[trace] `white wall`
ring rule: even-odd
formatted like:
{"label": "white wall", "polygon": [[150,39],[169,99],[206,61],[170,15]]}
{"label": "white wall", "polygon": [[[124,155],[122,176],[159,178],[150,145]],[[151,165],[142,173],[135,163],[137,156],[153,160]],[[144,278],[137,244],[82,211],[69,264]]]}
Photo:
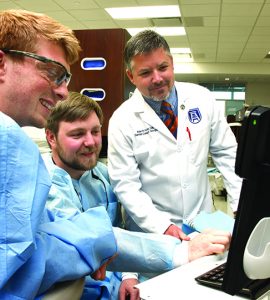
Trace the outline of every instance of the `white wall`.
{"label": "white wall", "polygon": [[248,83],[246,87],[246,103],[249,105],[259,105],[270,106],[270,82],[268,83]]}
{"label": "white wall", "polygon": [[26,133],[38,146],[41,152],[42,153],[50,151],[49,147],[47,143],[45,133],[45,129],[41,129],[29,126],[24,126],[26,127],[22,127],[22,128]]}

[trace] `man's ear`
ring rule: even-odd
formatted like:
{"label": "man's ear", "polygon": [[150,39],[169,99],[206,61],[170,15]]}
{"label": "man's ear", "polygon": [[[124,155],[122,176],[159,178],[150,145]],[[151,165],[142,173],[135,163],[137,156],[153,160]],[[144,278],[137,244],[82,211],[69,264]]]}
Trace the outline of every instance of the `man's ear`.
{"label": "man's ear", "polygon": [[126,72],[127,76],[131,82],[132,83],[134,84],[134,81],[132,72],[128,69],[126,69]]}
{"label": "man's ear", "polygon": [[46,129],[45,132],[47,142],[50,148],[52,148],[52,147],[55,143],[55,139],[56,141],[54,133],[50,130],[48,129]]}
{"label": "man's ear", "polygon": [[7,64],[6,63],[6,58],[5,54],[1,49],[0,52],[0,80],[2,80],[3,75],[7,74],[6,73]]}

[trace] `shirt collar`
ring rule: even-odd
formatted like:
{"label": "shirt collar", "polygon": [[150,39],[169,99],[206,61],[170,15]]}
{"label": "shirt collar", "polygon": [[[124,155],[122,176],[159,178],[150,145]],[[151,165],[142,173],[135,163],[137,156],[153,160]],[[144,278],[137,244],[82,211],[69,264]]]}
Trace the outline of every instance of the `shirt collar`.
{"label": "shirt collar", "polygon": [[[173,109],[174,110],[177,105],[178,100],[177,97],[177,92],[175,86],[173,86],[173,87],[168,98],[165,100],[169,103],[170,103]],[[151,107],[157,114],[160,114],[161,105],[162,101],[156,101],[150,98],[147,98],[143,96],[144,99]]]}

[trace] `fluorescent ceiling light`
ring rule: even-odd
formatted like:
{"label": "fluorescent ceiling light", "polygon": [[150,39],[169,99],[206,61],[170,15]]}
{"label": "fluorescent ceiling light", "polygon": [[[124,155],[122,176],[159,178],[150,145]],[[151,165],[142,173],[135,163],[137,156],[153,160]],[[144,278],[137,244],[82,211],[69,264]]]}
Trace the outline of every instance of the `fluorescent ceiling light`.
{"label": "fluorescent ceiling light", "polygon": [[148,28],[126,28],[126,29],[132,37],[133,36],[139,32],[148,29],[153,30],[163,36],[179,36],[186,35],[186,33],[184,27],[150,27]]}
{"label": "fluorescent ceiling light", "polygon": [[170,48],[170,50],[172,54],[174,62],[175,63],[189,62],[193,62],[193,58],[192,57],[190,48]]}
{"label": "fluorescent ceiling light", "polygon": [[106,11],[110,14],[112,18],[117,19],[134,19],[151,18],[172,17],[180,17],[180,11],[178,5],[166,5],[164,6],[145,6],[129,7],[109,8],[105,8]]}
{"label": "fluorescent ceiling light", "polygon": [[190,48],[170,48],[171,53],[174,54],[190,54],[191,52]]}

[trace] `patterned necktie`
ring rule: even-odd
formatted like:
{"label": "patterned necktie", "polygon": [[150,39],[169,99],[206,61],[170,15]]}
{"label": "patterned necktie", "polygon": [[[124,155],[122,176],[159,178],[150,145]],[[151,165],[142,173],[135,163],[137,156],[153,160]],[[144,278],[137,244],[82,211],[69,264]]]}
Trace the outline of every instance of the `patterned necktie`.
{"label": "patterned necktie", "polygon": [[166,114],[164,122],[165,124],[174,136],[176,138],[177,138],[177,134],[178,120],[177,116],[175,116],[175,115],[170,104],[168,102],[164,101],[162,101],[161,107],[161,111],[162,111]]}

